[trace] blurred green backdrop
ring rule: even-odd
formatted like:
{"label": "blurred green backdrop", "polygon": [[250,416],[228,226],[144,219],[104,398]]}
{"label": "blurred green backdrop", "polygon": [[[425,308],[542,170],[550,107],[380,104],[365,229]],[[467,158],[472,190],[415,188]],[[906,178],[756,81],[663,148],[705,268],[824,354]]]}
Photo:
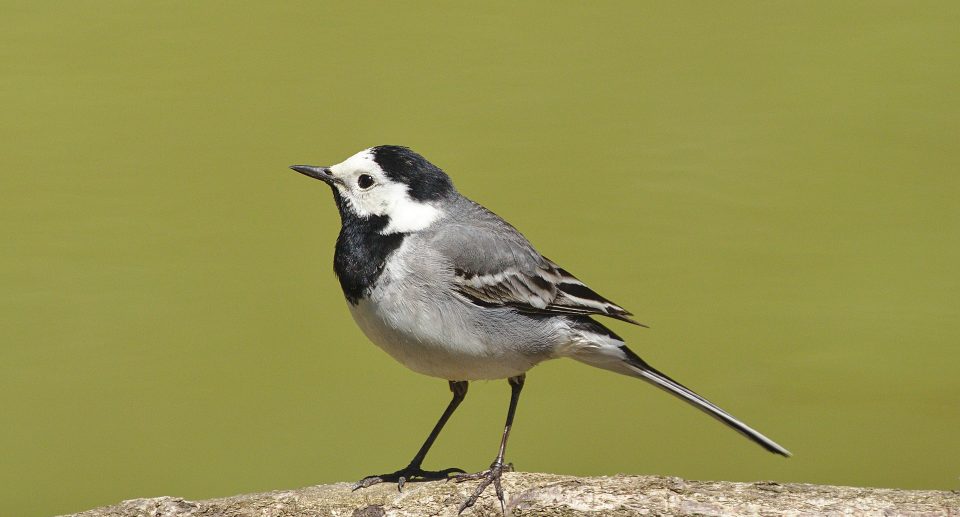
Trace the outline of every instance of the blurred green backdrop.
{"label": "blurred green backdrop", "polygon": [[[408,144],[451,173],[460,190],[518,225],[542,251],[653,326],[649,331],[611,322],[645,358],[793,450],[792,460],[772,456],[698,412],[642,383],[569,361],[544,364],[530,373],[507,458],[524,470],[575,474],[656,473],[707,479],[793,481],[957,490],[960,375],[960,208],[960,8],[956,2],[432,3],[4,2],[0,31],[0,179],[3,249],[0,259],[0,514],[38,516],[75,511],[128,498],[163,495],[201,498],[354,479],[403,466],[449,400],[446,382],[412,374],[366,341],[350,319],[330,267],[338,220],[327,189],[286,169],[292,163],[332,164],[369,145]],[[432,467],[484,468],[495,453],[509,392],[505,382],[477,383],[426,461]]]}

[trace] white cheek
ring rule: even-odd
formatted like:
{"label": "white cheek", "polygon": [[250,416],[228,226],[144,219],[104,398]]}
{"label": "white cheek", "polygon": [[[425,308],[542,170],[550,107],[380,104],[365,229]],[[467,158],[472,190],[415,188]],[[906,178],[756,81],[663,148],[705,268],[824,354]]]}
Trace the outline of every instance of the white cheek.
{"label": "white cheek", "polygon": [[383,234],[416,232],[427,228],[443,215],[442,210],[429,204],[415,201],[404,195],[391,208],[389,213],[390,223],[380,232]]}
{"label": "white cheek", "polygon": [[348,188],[338,185],[337,186],[342,201],[350,211],[360,217],[366,217],[372,215],[377,215],[369,210],[367,206],[362,199],[357,199],[354,195]]}
{"label": "white cheek", "polygon": [[380,233],[384,235],[396,233],[408,233],[422,230],[430,226],[443,215],[443,211],[435,206],[410,199],[405,189],[398,195],[388,191],[392,187],[386,186],[367,193],[350,193],[344,188],[340,188],[341,195],[344,201],[354,213],[361,217],[374,216],[385,216],[389,218],[389,223]]}
{"label": "white cheek", "polygon": [[[379,185],[368,191],[359,190],[348,193],[345,197],[351,200],[352,205],[360,215],[371,215],[378,216],[389,215],[394,196],[398,195],[390,186],[384,185]],[[344,188],[340,191],[345,191],[349,189]],[[404,191],[399,194],[405,194]]]}
{"label": "white cheek", "polygon": [[400,196],[405,196],[405,190],[393,185],[382,185],[372,189],[370,192],[363,194],[364,198],[364,203],[370,208],[371,212],[381,215],[389,215],[392,207]]}

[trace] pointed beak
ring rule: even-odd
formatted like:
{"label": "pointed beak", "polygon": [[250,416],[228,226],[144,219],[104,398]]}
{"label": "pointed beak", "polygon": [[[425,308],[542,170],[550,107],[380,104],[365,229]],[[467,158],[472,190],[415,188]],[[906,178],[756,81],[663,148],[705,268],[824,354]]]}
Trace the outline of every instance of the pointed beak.
{"label": "pointed beak", "polygon": [[291,165],[289,168],[309,177],[320,180],[328,184],[340,183],[340,180],[334,176],[328,167],[320,167],[308,165]]}

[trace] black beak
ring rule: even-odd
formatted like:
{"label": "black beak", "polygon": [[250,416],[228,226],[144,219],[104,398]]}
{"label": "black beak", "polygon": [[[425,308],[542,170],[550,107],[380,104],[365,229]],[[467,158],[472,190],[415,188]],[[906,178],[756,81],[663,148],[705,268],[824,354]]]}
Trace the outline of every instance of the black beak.
{"label": "black beak", "polygon": [[336,178],[335,178],[328,167],[321,167],[306,165],[293,165],[289,168],[309,177],[320,180],[331,185],[340,181]]}

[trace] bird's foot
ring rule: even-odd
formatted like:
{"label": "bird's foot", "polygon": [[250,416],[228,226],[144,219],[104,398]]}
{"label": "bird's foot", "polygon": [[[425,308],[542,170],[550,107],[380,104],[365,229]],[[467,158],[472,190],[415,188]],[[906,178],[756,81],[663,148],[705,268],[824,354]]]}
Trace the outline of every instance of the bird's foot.
{"label": "bird's foot", "polygon": [[368,487],[385,482],[396,482],[398,486],[398,491],[402,491],[406,482],[411,481],[419,481],[442,480],[448,479],[451,474],[465,474],[464,470],[457,468],[450,468],[438,471],[429,471],[423,470],[417,465],[408,465],[407,467],[392,473],[365,477],[353,485],[352,491]]}
{"label": "bird's foot", "polygon": [[458,483],[470,480],[480,480],[479,484],[472,494],[460,506],[458,510],[458,515],[468,508],[474,505],[480,496],[489,485],[493,484],[504,515],[506,515],[505,502],[503,490],[501,484],[501,476],[503,472],[509,472],[513,470],[512,464],[505,464],[500,460],[496,460],[487,470],[472,474],[457,474],[453,476],[453,480]]}

